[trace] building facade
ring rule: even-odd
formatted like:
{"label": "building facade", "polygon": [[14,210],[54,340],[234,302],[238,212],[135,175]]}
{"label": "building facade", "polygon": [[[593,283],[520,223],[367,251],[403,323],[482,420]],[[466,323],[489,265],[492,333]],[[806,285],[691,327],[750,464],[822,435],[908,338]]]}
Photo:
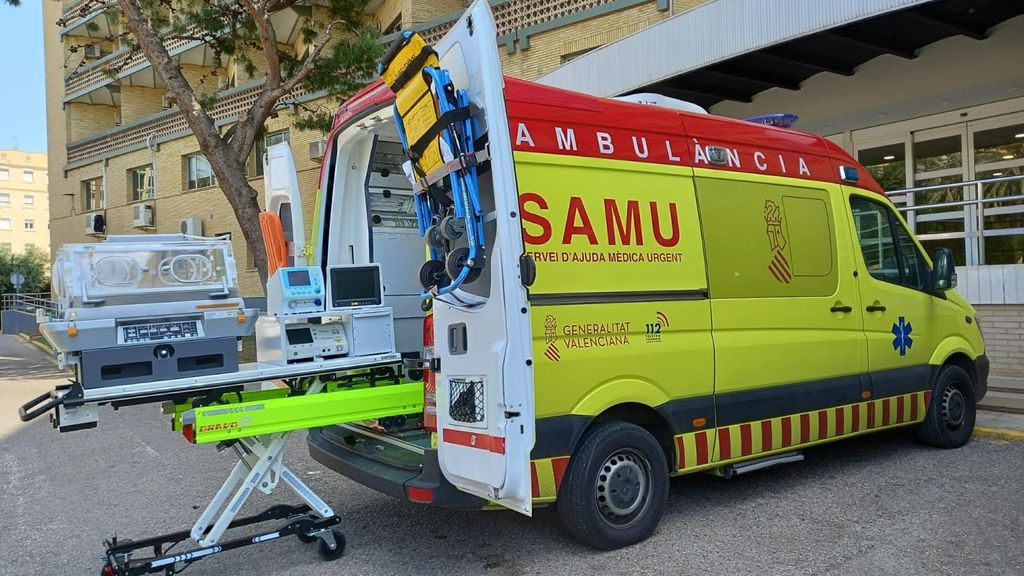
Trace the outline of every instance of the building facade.
{"label": "building facade", "polygon": [[[958,259],[961,290],[978,306],[996,371],[1024,373],[1024,112],[1024,3],[1001,0],[602,0],[490,0],[498,25],[504,73],[607,97],[651,91],[696,103],[716,114],[741,118],[784,111],[800,116],[797,128],[823,134],[856,155],[880,180],[927,248],[950,247]],[[103,237],[86,233],[87,216],[102,212],[108,233],[188,230],[209,235],[231,234],[239,262],[249,260],[236,221],[176,109],[164,109],[163,91],[144,58],[129,62],[115,78],[103,72],[104,65],[127,52],[97,40],[118,24],[108,11],[80,16],[58,29],[56,19],[73,14],[78,0],[44,3],[50,153],[55,165],[51,203],[54,245]],[[466,4],[461,0],[372,0],[365,9],[389,42],[401,29],[415,29],[434,42],[450,28]],[[316,187],[321,134],[296,131],[286,108],[267,123],[267,144],[288,140],[295,158],[309,213]],[[225,122],[256,95],[252,83],[226,68],[221,75],[215,116]],[[171,49],[190,78],[200,79],[211,61],[201,43],[183,41]],[[262,292],[250,261],[242,275],[246,295]],[[316,17],[306,8],[276,15],[285,31],[289,18]],[[255,189],[263,188],[255,160],[248,171]],[[69,47],[96,40],[92,50],[72,52]]]}
{"label": "building facade", "polygon": [[870,170],[889,193],[926,249],[952,248],[958,264],[959,290],[977,307],[995,373],[1024,374],[1024,112],[1024,68],[1018,63],[1024,51],[1024,3],[995,0],[860,0],[854,3],[837,0],[721,0],[701,5],[581,56],[539,77],[541,82],[606,96],[654,92],[700,104],[715,114],[743,119],[777,112],[799,115],[797,128],[822,134],[855,155]]}
{"label": "building facade", "polygon": [[[107,234],[174,232],[181,230],[208,235],[230,235],[239,264],[243,294],[254,296],[263,293],[236,220],[180,114],[164,98],[165,91],[146,60],[137,55],[127,62],[128,51],[105,40],[120,26],[113,10],[79,13],[80,0],[42,3],[45,37],[49,149],[55,166],[50,204],[54,247],[71,242],[99,241]],[[700,1],[563,0],[559,2],[510,0],[492,2],[499,24],[505,73],[532,79],[585,52],[667,18]],[[213,114],[223,124],[255,98],[261,75],[249,78],[229,64],[218,70],[216,87],[208,80],[213,58],[200,42],[182,41],[170,48],[193,85],[219,94]],[[398,30],[414,28],[431,40],[439,39],[462,13],[464,0],[371,0],[364,9],[389,41]],[[320,163],[322,134],[295,129],[289,108],[283,107],[266,124],[267,137],[253,153],[248,170],[252,187],[262,191],[261,149],[281,141],[290,142],[306,204],[303,211],[310,217]],[[294,29],[299,18],[317,17],[314,9],[299,7],[274,15],[278,32]],[[103,218],[103,233],[95,228],[97,214]],[[114,62],[120,70],[115,76],[105,70]],[[69,19],[62,28],[56,24],[60,18]],[[281,43],[295,42],[282,33]],[[319,95],[306,95],[316,102]]]}
{"label": "building facade", "polygon": [[0,251],[21,253],[34,248],[45,252],[49,250],[50,244],[47,154],[39,152],[30,152],[14,149],[2,149],[0,153]]}

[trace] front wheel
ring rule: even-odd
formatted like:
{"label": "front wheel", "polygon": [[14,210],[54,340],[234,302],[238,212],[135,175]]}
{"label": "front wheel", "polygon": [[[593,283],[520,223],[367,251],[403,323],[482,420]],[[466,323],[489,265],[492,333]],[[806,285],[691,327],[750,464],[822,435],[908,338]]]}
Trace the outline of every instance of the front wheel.
{"label": "front wheel", "polygon": [[954,365],[946,365],[939,371],[930,403],[927,408],[926,419],[917,428],[917,436],[923,443],[942,448],[957,448],[966,444],[970,439],[974,428],[976,416],[976,401],[972,379],[962,368]]}
{"label": "front wheel", "polygon": [[585,543],[597,548],[609,550],[623,547],[645,540],[658,525],[668,499],[668,472],[666,458],[659,444],[651,434],[639,426],[622,422],[599,423],[589,432],[572,458],[558,496],[557,507],[562,522],[573,535]]}

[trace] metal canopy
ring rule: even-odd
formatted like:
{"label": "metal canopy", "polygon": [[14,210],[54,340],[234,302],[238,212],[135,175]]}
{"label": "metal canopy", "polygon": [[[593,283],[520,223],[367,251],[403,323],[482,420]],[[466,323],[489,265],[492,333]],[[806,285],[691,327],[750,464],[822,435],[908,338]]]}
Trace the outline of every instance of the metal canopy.
{"label": "metal canopy", "polygon": [[[859,65],[884,54],[911,59],[925,46],[954,35],[964,35],[977,40],[984,39],[993,26],[1024,13],[1024,0],[939,0],[933,1],[867,0],[860,2],[752,2],[739,1],[709,3],[574,60],[539,79],[543,83],[605,95],[654,92],[696,103],[706,108],[725,100],[751,102],[755,94],[774,87],[797,90],[803,81],[823,71],[851,77]],[[626,72],[623,81],[612,78],[620,62],[633,63],[633,72]],[[605,71],[594,81],[585,78],[603,58]],[[693,46],[701,40],[711,40],[713,45]],[[646,79],[638,77],[637,69],[648,72]],[[697,54],[685,53],[692,46]],[[800,8],[817,11],[801,13]]]}

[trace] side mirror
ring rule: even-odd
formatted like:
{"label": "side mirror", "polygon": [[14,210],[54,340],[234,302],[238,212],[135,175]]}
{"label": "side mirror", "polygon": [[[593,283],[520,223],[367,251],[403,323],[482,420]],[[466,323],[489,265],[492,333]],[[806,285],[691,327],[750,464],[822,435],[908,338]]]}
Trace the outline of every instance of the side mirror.
{"label": "side mirror", "polygon": [[953,253],[950,248],[939,248],[934,251],[932,259],[933,263],[932,284],[933,291],[945,291],[956,287],[957,283],[957,277],[955,271],[955,265]]}

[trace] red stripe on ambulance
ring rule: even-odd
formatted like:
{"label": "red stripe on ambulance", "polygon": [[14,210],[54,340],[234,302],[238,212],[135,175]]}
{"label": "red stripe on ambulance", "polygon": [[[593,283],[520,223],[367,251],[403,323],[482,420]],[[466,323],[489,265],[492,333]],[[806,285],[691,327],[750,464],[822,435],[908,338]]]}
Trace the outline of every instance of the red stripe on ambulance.
{"label": "red stripe on ambulance", "polygon": [[505,438],[474,432],[468,432],[451,429],[443,429],[441,432],[442,441],[451,444],[483,450],[498,454],[505,454]]}
{"label": "red stripe on ambulance", "polygon": [[552,460],[552,468],[556,493],[558,491],[563,479],[570,458],[567,455],[566,457],[556,458]]}

